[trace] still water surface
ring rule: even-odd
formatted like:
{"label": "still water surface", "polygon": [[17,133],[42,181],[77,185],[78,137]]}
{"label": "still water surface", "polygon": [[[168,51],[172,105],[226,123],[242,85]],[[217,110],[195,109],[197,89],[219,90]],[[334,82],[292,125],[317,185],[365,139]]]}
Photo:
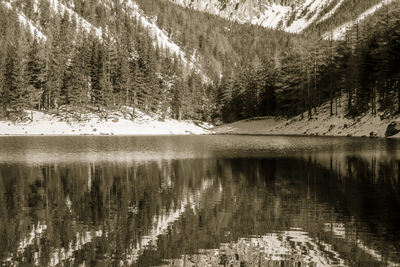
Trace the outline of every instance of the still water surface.
{"label": "still water surface", "polygon": [[0,137],[0,264],[6,266],[22,265],[53,266],[296,266],[400,266],[400,141],[393,140],[349,138],[237,136],[106,137]]}

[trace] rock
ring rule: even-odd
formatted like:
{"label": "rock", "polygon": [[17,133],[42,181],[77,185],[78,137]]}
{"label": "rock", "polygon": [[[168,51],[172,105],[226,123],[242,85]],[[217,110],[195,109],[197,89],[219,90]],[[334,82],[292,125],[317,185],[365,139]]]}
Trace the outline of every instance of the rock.
{"label": "rock", "polygon": [[117,117],[113,119],[112,122],[117,123],[119,122],[119,117],[118,119]]}
{"label": "rock", "polygon": [[385,137],[389,137],[394,135],[400,132],[400,122],[396,121],[392,121],[387,127],[385,134]]}

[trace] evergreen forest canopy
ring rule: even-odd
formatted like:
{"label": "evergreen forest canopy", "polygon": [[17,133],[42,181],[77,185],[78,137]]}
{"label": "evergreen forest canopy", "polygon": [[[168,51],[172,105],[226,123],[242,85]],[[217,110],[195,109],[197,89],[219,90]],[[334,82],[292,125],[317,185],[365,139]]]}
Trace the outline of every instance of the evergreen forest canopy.
{"label": "evergreen forest canopy", "polygon": [[107,6],[103,2],[74,0],[74,10],[93,25],[107,30],[101,38],[80,28],[74,18],[65,13],[58,16],[54,15],[47,0],[39,0],[38,10],[33,10],[33,1],[20,0],[13,4],[47,36],[45,40],[33,36],[19,22],[16,11],[0,5],[0,69],[1,117],[20,118],[23,110],[34,109],[51,111],[76,110],[83,113],[89,109],[101,111],[128,106],[181,119],[194,119],[216,122],[222,121],[227,122],[258,116],[291,116],[304,113],[311,117],[318,112],[318,107],[328,100],[331,104],[331,116],[336,114],[337,99],[346,99],[347,115],[352,117],[368,112],[390,116],[400,111],[400,3],[396,2],[380,10],[373,16],[349,29],[343,41],[325,40],[309,31],[303,35],[295,35],[251,25],[242,25],[222,19],[216,16],[181,7],[164,0],[153,1],[141,0],[136,1],[143,10],[176,43],[189,55],[195,55],[201,67],[199,71],[193,70],[173,54],[154,45],[151,35],[138,19],[132,18],[125,12],[126,8],[119,0],[113,0],[113,5]]}

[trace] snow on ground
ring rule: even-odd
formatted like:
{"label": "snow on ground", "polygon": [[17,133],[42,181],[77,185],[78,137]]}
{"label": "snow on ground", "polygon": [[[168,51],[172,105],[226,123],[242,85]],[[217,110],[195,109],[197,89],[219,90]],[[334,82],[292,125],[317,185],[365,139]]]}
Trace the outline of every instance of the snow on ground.
{"label": "snow on ground", "polygon": [[286,7],[278,4],[273,3],[271,4],[267,4],[267,6],[265,10],[263,15],[259,17],[254,17],[252,21],[251,22],[252,24],[261,25],[264,27],[275,28],[277,28],[283,19],[288,15],[291,10],[291,8],[290,7]]}
{"label": "snow on ground", "polygon": [[[203,1],[201,0],[169,0],[181,6],[190,7],[201,11],[205,11],[239,23],[250,23],[256,25],[260,25],[264,27],[276,29],[281,27],[284,31],[295,33],[300,33],[306,29],[311,24],[319,18],[321,13],[333,0],[306,0],[302,2],[296,2],[294,6],[283,5],[269,1],[266,1],[264,5],[260,3],[257,5],[250,1],[239,1],[233,0],[229,1],[224,5],[220,2],[216,0]],[[242,5],[237,6],[238,2]],[[294,13],[293,21],[291,20]]]}
{"label": "snow on ground", "polygon": [[211,126],[205,123],[198,123],[196,124],[192,121],[184,120],[180,121],[168,118],[163,120],[154,116],[145,115],[137,110],[135,119],[124,118],[122,115],[114,114],[112,119],[105,120],[100,118],[94,114],[90,114],[85,121],[80,122],[74,119],[65,119],[41,112],[33,111],[33,121],[15,123],[8,121],[0,121],[0,135],[172,135],[203,134],[208,134]]}
{"label": "snow on ground", "polygon": [[[304,117],[302,120],[300,115],[288,120],[270,117],[266,118],[253,119],[240,121],[230,124],[220,126],[211,130],[218,134],[262,134],[285,135],[315,135],[338,136],[371,136],[384,137],[386,129],[389,123],[400,118],[399,116],[391,119],[383,119],[378,115],[372,115],[369,113],[353,119],[346,118],[341,114],[345,114],[345,109],[343,104],[338,109],[338,116],[334,115],[330,117],[330,103],[326,103],[318,108],[318,115],[313,115],[313,119],[308,119],[307,113],[304,113]],[[344,98],[341,102],[344,103]]]}
{"label": "snow on ground", "polygon": [[[148,115],[136,110],[134,120],[119,112],[110,113],[107,120],[95,114],[86,114],[81,121],[62,115],[53,115],[33,110],[33,121],[15,123],[8,121],[0,121],[0,135],[156,135],[219,134],[262,134],[285,135],[315,135],[338,136],[371,136],[384,137],[387,126],[393,121],[400,120],[400,115],[390,119],[381,119],[380,115],[372,115],[368,113],[353,119],[344,117],[345,111],[344,103],[345,99],[341,99],[342,105],[338,107],[338,115],[330,116],[330,105],[326,103],[318,108],[318,112],[310,120],[305,112],[303,120],[300,115],[287,120],[282,118],[268,117],[259,117],[240,121],[212,128],[210,124],[184,120],[180,121],[169,118],[163,119],[156,115]],[[398,133],[395,137],[400,137]]]}
{"label": "snow on ground", "polygon": [[318,23],[322,22],[327,19],[334,15],[335,14],[337,9],[346,1],[344,0],[340,0],[333,8],[320,19],[319,18]]}
{"label": "snow on ground", "polygon": [[[167,35],[154,23],[149,21],[136,3],[130,0],[121,0],[122,3],[126,3],[127,7],[130,8],[130,15],[140,20],[143,26],[147,27],[150,31],[154,38],[157,43],[162,49],[167,50],[181,58],[182,62],[186,65],[188,61],[184,53],[179,46],[169,39]],[[195,64],[191,61],[189,61],[190,68],[194,68]]]}
{"label": "snow on ground", "polygon": [[[201,67],[197,59],[196,52],[195,50],[192,55],[186,55],[179,45],[178,45],[171,40],[164,31],[157,26],[153,18],[148,18],[144,13],[139,7],[137,3],[136,3],[131,0],[120,0],[122,4],[125,3],[128,9],[126,11],[131,17],[140,20],[141,24],[148,29],[153,38],[153,44],[154,46],[158,45],[162,49],[171,53],[174,54],[181,59],[184,66],[187,66],[198,73],[201,73]],[[202,78],[204,83],[210,83],[211,79],[202,72]]]}
{"label": "snow on ground", "polygon": [[386,129],[389,123],[398,118],[388,119],[381,119],[381,116],[377,115],[372,115],[370,112],[362,116],[357,117],[353,119],[344,117],[343,114],[345,114],[344,105],[338,108],[338,116],[334,115],[330,116],[330,107],[329,103],[326,103],[318,109],[318,114],[311,119],[308,119],[306,112],[303,119],[299,116],[292,118],[266,130],[267,133],[273,134],[316,135],[339,136],[371,136],[384,137]]}
{"label": "snow on ground", "polygon": [[[62,15],[66,11],[70,17],[75,17],[75,19],[78,23],[80,27],[84,30],[89,33],[93,31],[100,40],[102,37],[102,29],[95,27],[86,20],[80,16],[73,10],[62,3],[58,0],[49,0],[50,7],[53,11]],[[18,15],[19,20],[25,27],[29,28],[30,32],[35,35],[40,39],[46,40],[47,38],[35,25],[31,20],[27,18],[20,12],[16,11]],[[13,8],[12,3],[16,0],[10,0],[10,2],[2,2],[5,6],[11,9]],[[34,8],[37,9],[37,2],[34,3]]]}
{"label": "snow on ground", "polygon": [[212,130],[217,134],[265,134],[266,129],[268,129],[275,125],[279,124],[282,120],[277,120],[273,117],[258,117],[256,118],[248,119],[235,122],[234,123],[226,124],[216,127]]}
{"label": "snow on ground", "polygon": [[[318,18],[322,10],[328,5],[331,0],[307,0],[297,11],[295,20],[289,26],[285,28],[286,31],[294,33],[299,33],[303,31]],[[310,18],[309,17],[310,14],[313,14]]]}
{"label": "snow on ground", "polygon": [[100,40],[102,39],[102,29],[94,27],[93,25],[86,20],[80,16],[73,10],[70,8],[66,6],[58,0],[51,0],[49,1],[50,5],[50,8],[56,12],[60,14],[62,14],[66,11],[70,17],[75,17],[75,18],[78,23],[82,28],[84,30],[89,33],[93,31]]}
{"label": "snow on ground", "polygon": [[387,5],[397,0],[383,0],[378,4],[370,8],[357,17],[358,18],[353,21],[348,22],[336,28],[331,32],[326,33],[322,36],[326,39],[329,39],[330,37],[334,40],[339,40],[343,39],[344,35],[348,28],[350,28],[355,25],[355,24],[360,22],[370,15],[374,14],[377,10],[381,9],[384,5]]}
{"label": "snow on ground", "polygon": [[[320,14],[333,3],[333,0],[310,0],[298,1],[292,6],[286,5],[282,5],[268,1],[264,5],[260,4],[256,5],[250,1],[242,1],[232,0],[228,1],[223,5],[220,1],[214,0],[169,0],[172,2],[185,7],[188,7],[202,11],[208,12],[239,23],[249,23],[275,29],[280,27],[287,32],[296,33],[301,33],[314,22],[319,23],[333,16],[346,0],[340,0],[323,16]],[[364,19],[385,5],[395,1],[396,0],[382,0],[380,3],[367,10],[363,13],[354,21],[348,22],[340,26],[333,31],[333,39],[340,39],[347,28]],[[330,35],[326,34],[323,36],[328,39]],[[238,2],[241,5],[237,6]]]}

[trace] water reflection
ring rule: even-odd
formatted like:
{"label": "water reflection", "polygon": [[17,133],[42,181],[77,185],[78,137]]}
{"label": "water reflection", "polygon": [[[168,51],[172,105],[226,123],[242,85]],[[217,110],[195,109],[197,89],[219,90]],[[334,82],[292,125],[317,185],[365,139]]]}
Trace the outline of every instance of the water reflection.
{"label": "water reflection", "polygon": [[184,255],[177,259],[168,260],[168,265],[179,266],[216,266],[220,265],[229,266],[239,266],[247,264],[254,266],[283,266],[281,265],[295,266],[305,264],[312,266],[344,266],[345,262],[335,250],[328,244],[321,241],[317,242],[305,232],[300,230],[290,230],[270,234],[259,237],[240,238],[238,241],[221,244],[218,249],[201,250],[199,254],[191,255]]}
{"label": "water reflection", "polygon": [[[244,138],[220,145],[221,137],[207,137],[201,141],[170,139],[163,139],[166,145],[154,136],[155,143],[148,140],[117,139],[116,144],[95,141],[86,142],[57,139],[20,143],[12,151],[12,139],[2,140],[5,148],[0,153],[0,261],[6,266],[26,264],[40,266],[74,265],[137,266],[171,265],[176,266],[231,266],[354,266],[398,266],[400,262],[400,216],[398,212],[400,206],[399,163],[398,153],[381,140],[365,142],[355,138],[344,144],[342,139],[310,139],[272,138],[271,147],[265,139],[246,137],[246,147],[242,146]],[[44,156],[38,161],[35,157],[36,152]],[[79,147],[75,155],[71,147]],[[40,153],[38,143],[45,148]],[[118,153],[125,156],[111,158]],[[26,157],[17,158],[26,151]],[[325,149],[318,148],[324,142]],[[139,158],[142,151],[146,157]]]}

